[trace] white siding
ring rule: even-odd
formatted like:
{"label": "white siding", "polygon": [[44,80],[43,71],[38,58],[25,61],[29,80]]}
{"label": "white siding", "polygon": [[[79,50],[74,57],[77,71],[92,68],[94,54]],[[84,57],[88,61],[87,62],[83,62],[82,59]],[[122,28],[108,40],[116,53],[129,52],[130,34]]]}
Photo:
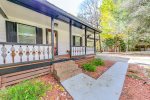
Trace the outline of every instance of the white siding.
{"label": "white siding", "polygon": [[5,24],[5,20],[1,14],[0,15],[0,42],[6,42],[6,29],[5,26],[6,28]]}
{"label": "white siding", "polygon": [[70,38],[69,35],[69,24],[62,22],[58,21],[54,21],[58,23],[58,27],[56,28],[55,28],[58,32],[58,55],[63,55],[67,54],[67,50],[70,50],[70,45],[69,41],[70,43],[69,38]]}
{"label": "white siding", "polygon": [[[0,3],[0,5],[5,12],[8,18],[9,19],[6,19],[8,21],[16,22],[29,25],[38,27],[43,29],[43,44],[46,44],[46,28],[49,28],[50,30],[51,26],[51,18],[47,16],[41,14],[26,8],[15,4],[4,0],[1,0]],[[6,33],[5,18],[4,20],[0,15],[0,35],[4,37],[0,37],[0,41],[6,42]],[[2,34],[4,35],[1,35]]]}

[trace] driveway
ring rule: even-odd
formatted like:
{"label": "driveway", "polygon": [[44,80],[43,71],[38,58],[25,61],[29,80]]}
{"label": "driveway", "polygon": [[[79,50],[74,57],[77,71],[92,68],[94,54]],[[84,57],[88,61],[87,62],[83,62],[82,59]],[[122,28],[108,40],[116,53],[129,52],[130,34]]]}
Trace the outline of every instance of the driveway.
{"label": "driveway", "polygon": [[128,63],[135,64],[139,64],[150,65],[150,57],[148,56],[137,56],[129,55],[115,54],[103,53],[99,53],[95,56],[98,58],[101,58],[105,60],[109,60],[120,61],[128,61]]}

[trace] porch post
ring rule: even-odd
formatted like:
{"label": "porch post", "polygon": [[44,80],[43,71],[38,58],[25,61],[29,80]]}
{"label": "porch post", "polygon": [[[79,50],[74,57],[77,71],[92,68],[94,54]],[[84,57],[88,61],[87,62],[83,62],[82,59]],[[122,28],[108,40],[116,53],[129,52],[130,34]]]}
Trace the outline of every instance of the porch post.
{"label": "porch post", "polygon": [[85,54],[86,56],[86,52],[87,42],[87,34],[86,25],[85,28]]}
{"label": "porch post", "polygon": [[51,51],[52,55],[52,60],[54,60],[54,19],[55,18],[51,17],[51,43],[52,47]]}
{"label": "porch post", "polygon": [[70,32],[69,36],[70,34],[70,40],[69,38],[70,42],[70,59],[72,56],[72,20],[70,20],[69,27],[69,34]]}
{"label": "porch post", "polygon": [[101,38],[99,33],[99,40],[100,52],[102,52],[102,51],[101,48],[102,50],[101,43]]}
{"label": "porch post", "polygon": [[94,29],[94,52],[96,55],[96,39],[95,41],[96,34],[95,36],[96,33]]}

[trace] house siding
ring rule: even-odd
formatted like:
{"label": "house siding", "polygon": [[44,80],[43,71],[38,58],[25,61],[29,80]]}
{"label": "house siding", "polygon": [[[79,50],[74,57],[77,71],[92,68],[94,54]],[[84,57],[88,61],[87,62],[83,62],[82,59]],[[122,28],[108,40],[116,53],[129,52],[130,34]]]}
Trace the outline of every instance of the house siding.
{"label": "house siding", "polygon": [[0,42],[6,42],[6,29],[5,20],[1,14],[0,16]]}

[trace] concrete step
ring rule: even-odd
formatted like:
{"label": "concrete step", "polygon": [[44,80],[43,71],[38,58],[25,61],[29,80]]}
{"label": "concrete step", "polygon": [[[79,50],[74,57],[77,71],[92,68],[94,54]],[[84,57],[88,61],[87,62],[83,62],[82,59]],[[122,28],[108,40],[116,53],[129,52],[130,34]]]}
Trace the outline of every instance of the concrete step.
{"label": "concrete step", "polygon": [[[74,67],[75,68],[70,67],[69,68],[56,70],[53,71],[53,74],[59,76],[63,75],[63,73],[70,72],[70,71],[80,69],[77,67],[78,68]],[[74,65],[77,66],[79,65]]]}
{"label": "concrete step", "polygon": [[74,61],[67,61],[63,62],[54,64],[54,69],[57,69],[55,70],[60,69],[64,69],[69,67],[67,66],[72,67],[74,67],[75,63]]}
{"label": "concrete step", "polygon": [[76,75],[82,72],[82,70],[78,68],[78,65],[74,63],[76,62],[74,61],[70,61],[72,60],[64,62],[54,64],[53,67],[53,73],[56,79],[60,81],[62,81]]}
{"label": "concrete step", "polygon": [[79,74],[82,73],[82,69],[75,69],[77,70],[72,70],[68,72],[63,73],[62,75],[58,76],[59,78],[60,83],[61,82],[67,79]]}
{"label": "concrete step", "polygon": [[[55,75],[60,74],[64,72],[76,69],[78,69],[78,65],[76,64],[69,65],[63,64],[61,64],[59,68],[56,69],[54,66],[54,71],[53,69],[54,73],[55,74],[57,74]],[[58,65],[57,64],[57,66],[58,66]]]}

